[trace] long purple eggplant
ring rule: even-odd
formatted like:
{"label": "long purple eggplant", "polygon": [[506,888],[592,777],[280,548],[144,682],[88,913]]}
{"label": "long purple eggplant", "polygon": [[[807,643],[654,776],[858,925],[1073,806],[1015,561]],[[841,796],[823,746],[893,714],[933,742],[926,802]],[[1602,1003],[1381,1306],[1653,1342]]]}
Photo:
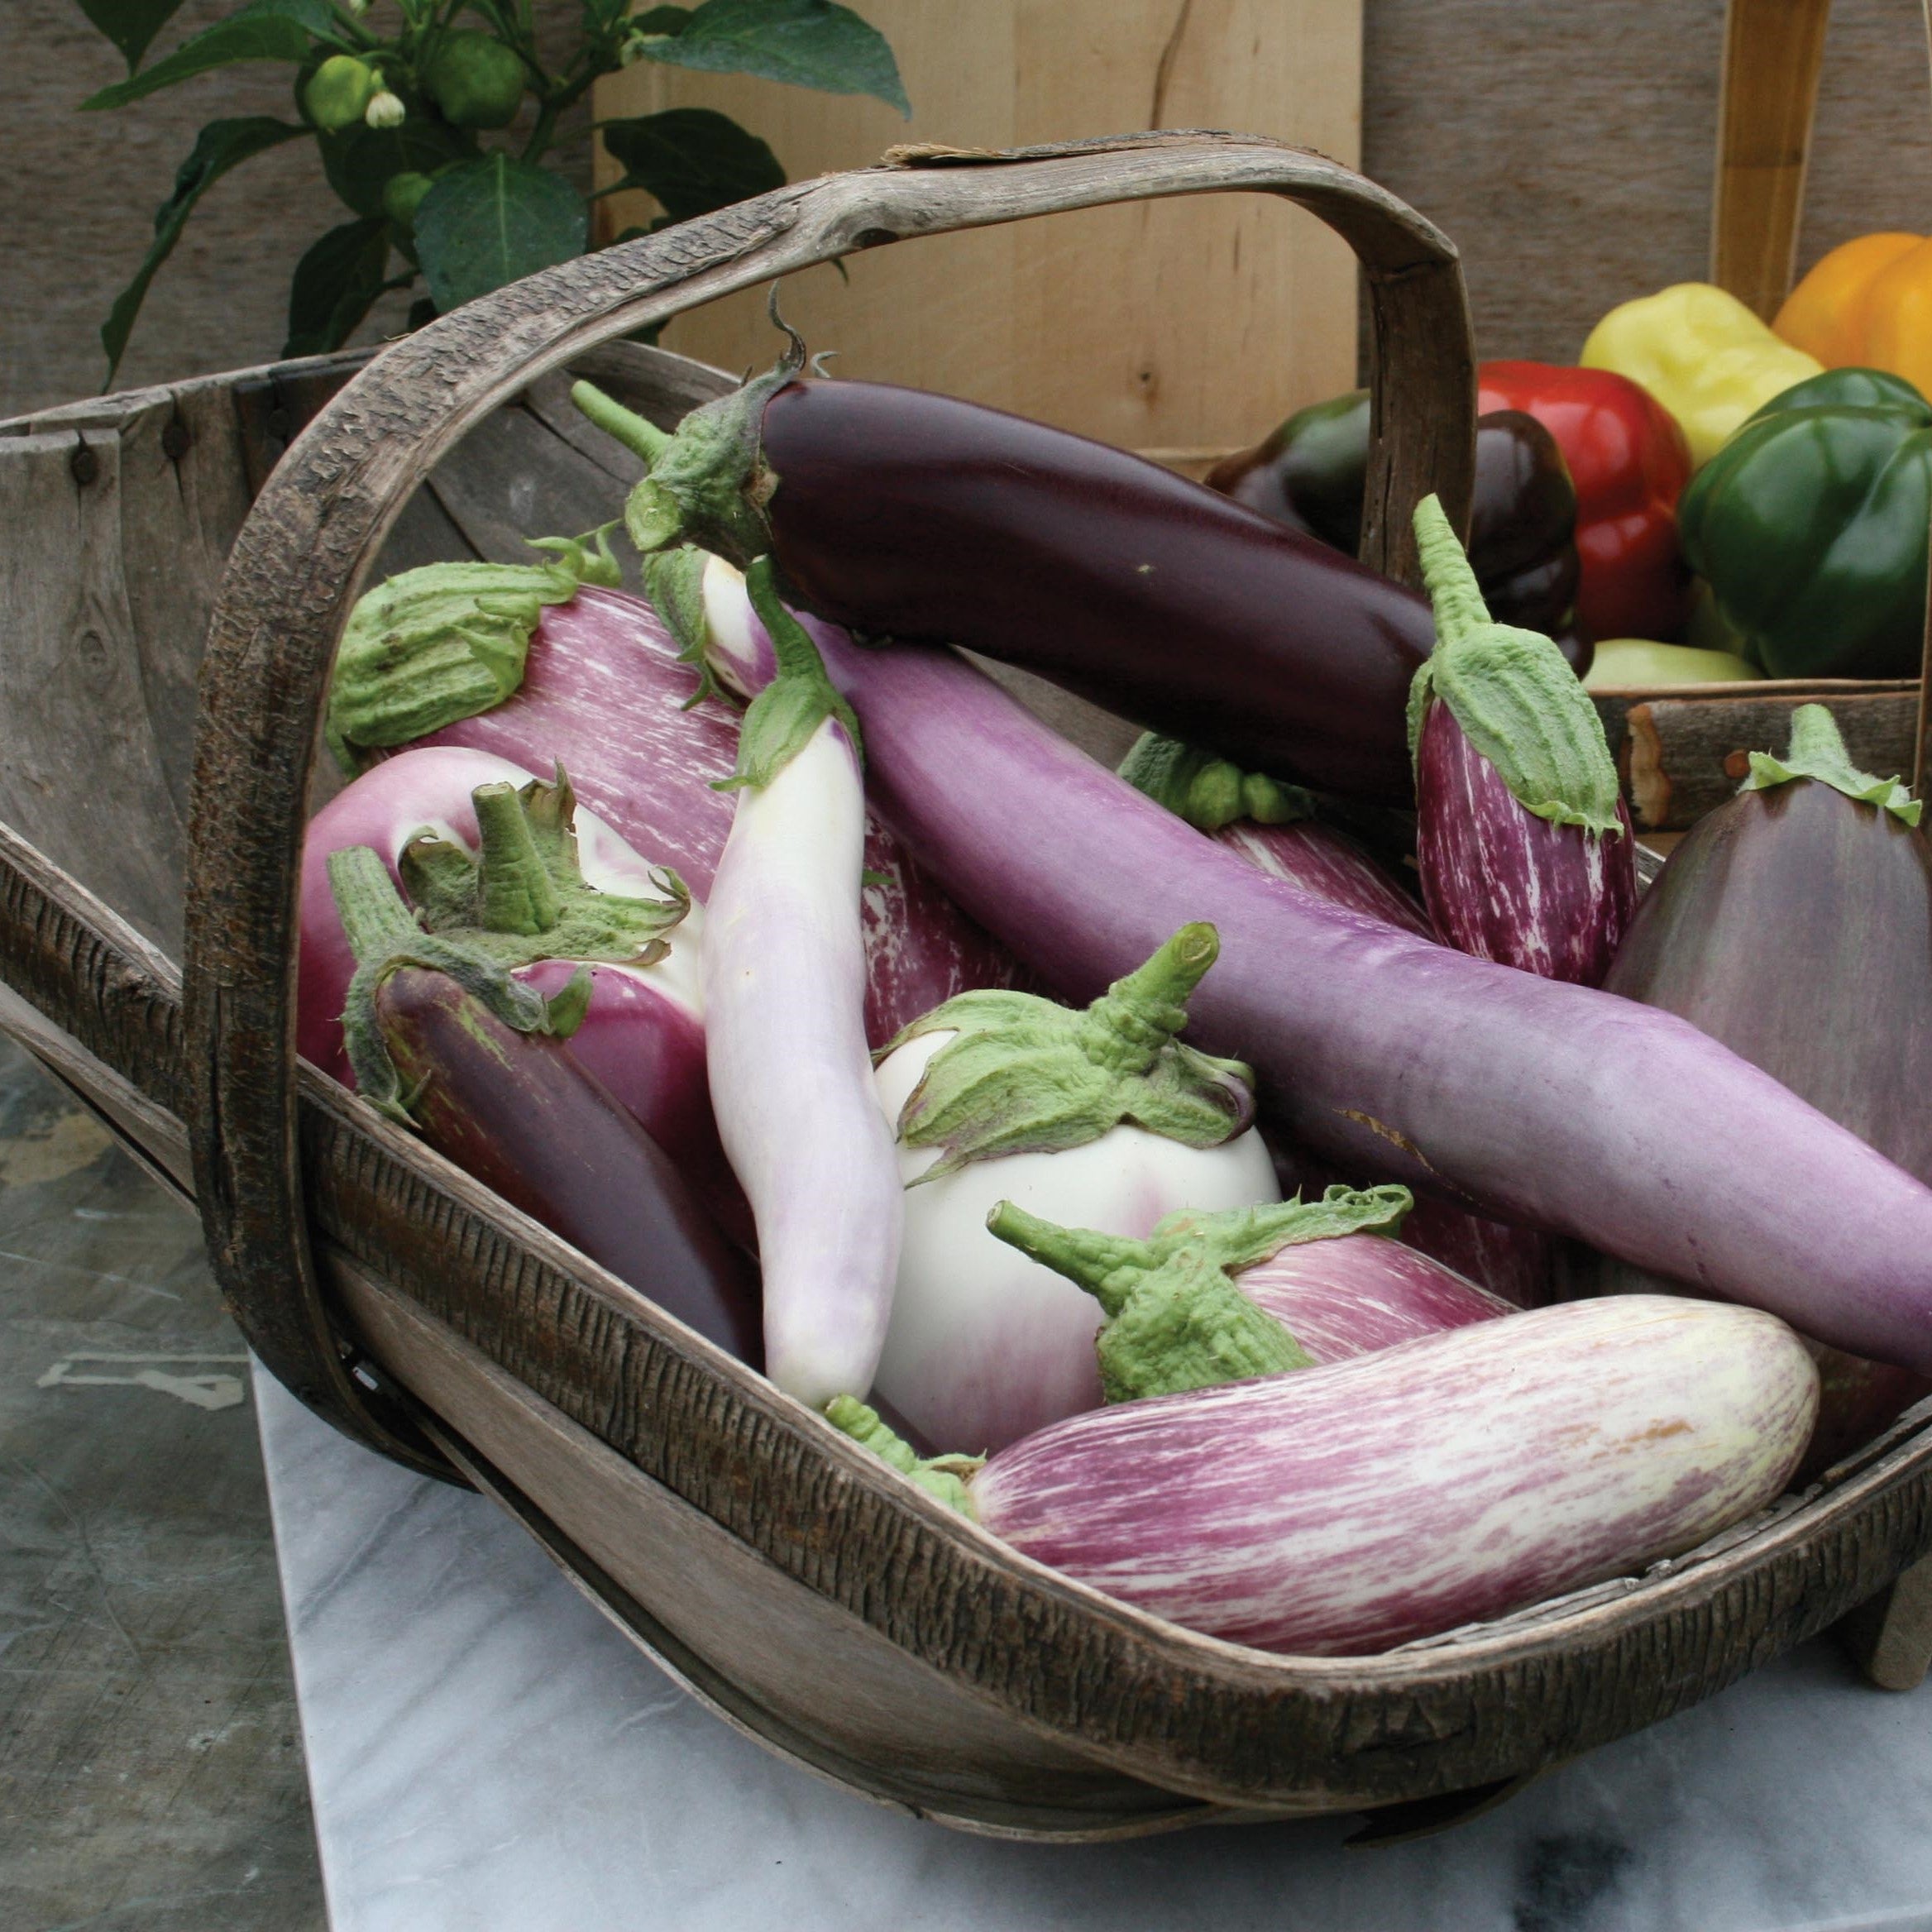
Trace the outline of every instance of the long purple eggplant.
{"label": "long purple eggplant", "polygon": [[761,1360],[758,1289],[751,1263],[729,1246],[662,1150],[600,1084],[571,1059],[559,1040],[509,1027],[452,979],[436,972],[404,967],[385,979],[374,996],[377,1026],[409,1094],[409,1113],[428,1141],[447,1158],[710,1341],[755,1366]]}
{"label": "long purple eggplant", "polygon": [[1459,950],[1553,978],[1600,986],[1636,902],[1634,836],[1600,720],[1581,683],[1547,637],[1491,622],[1473,571],[1433,495],[1417,507],[1415,523],[1423,571],[1435,602],[1437,648],[1417,675],[1408,715],[1416,764],[1417,853],[1425,899],[1437,931]]}
{"label": "long purple eggplant", "polygon": [[633,538],[648,552],[688,538],[740,563],[771,553],[797,605],[863,634],[956,643],[1035,672],[1149,727],[1236,761],[1351,798],[1406,805],[1412,791],[1402,721],[1410,678],[1432,643],[1427,603],[1404,586],[1202,485],[1122,451],[985,407],[918,390],[847,380],[797,380],[803,347],[795,347],[774,372],[686,418],[674,442],[581,383],[574,392],[586,413],[653,464],[625,512]]}
{"label": "long purple eggplant", "polygon": [[857,1401],[831,1404],[829,1418],[1021,1552],[1115,1598],[1213,1636],[1271,1651],[1320,1655],[1369,1655],[1623,1574],[1693,1547],[1772,1501],[1782,1489],[1813,1426],[1818,1380],[1803,1346],[1784,1324],[1757,1311],[1659,1297],[1627,1297],[1537,1311],[1456,1329],[1330,1365],[1118,1404],[1069,1418],[1013,1444],[978,1469],[956,1457],[922,1466]]}
{"label": "long purple eggplant", "polygon": [[[1065,998],[1084,1002],[1148,955],[1179,917],[1210,921],[1222,935],[1221,963],[1195,998],[1193,1034],[1207,1051],[1245,1056],[1260,1074],[1260,1095],[1292,1136],[1346,1173],[1378,1174],[1490,1215],[1566,1235],[1716,1293],[1768,1308],[1837,1346],[1932,1372],[1932,1193],[1772,1078],[1683,1021],[1622,998],[1470,958],[1266,879],[1064,742],[956,654],[930,649],[860,650],[829,625],[809,626],[863,730],[878,808],[964,909],[997,932]],[[705,586],[720,668],[756,690],[771,677],[771,649],[720,566]]]}
{"label": "long purple eggplant", "polygon": [[778,647],[778,674],[752,703],[740,740],[734,820],[714,882],[704,949],[708,1077],[720,1131],[755,1218],[763,1281],[767,1373],[786,1392],[817,1407],[839,1393],[869,1389],[890,1317],[903,1223],[901,1188],[891,1127],[876,1098],[863,1026],[865,962],[858,919],[865,812],[857,723],[830,685],[810,640],[769,591],[768,566],[754,565],[749,588]]}
{"label": "long purple eggplant", "polygon": [[[441,710],[428,708],[418,659],[404,653],[384,656],[382,631],[373,633],[368,664],[352,685],[353,706],[342,703],[342,671],[332,703],[337,740],[366,756],[405,743],[476,748],[539,772],[562,764],[586,805],[653,863],[677,871],[700,900],[706,899],[733,818],[730,798],[712,788],[735,764],[739,724],[729,707],[715,701],[693,703],[700,681],[650,604],[619,591],[581,586],[572,600],[532,609],[526,644],[511,664],[493,658],[493,673],[457,677],[447,663],[447,638],[440,635],[425,646]],[[868,960],[868,1034],[872,1045],[881,1045],[918,1015],[964,989],[1014,983],[1016,967],[1010,954],[959,913],[876,819],[868,818],[863,918]]]}
{"label": "long purple eggplant", "polygon": [[[1611,991],[1680,1015],[1767,1072],[1922,1181],[1932,1177],[1932,850],[1917,825],[1920,808],[1902,785],[1854,770],[1829,710],[1807,705],[1793,715],[1791,748],[1781,760],[1756,753],[1744,788],[1693,827],[1643,900],[1606,983]],[[1922,1375],[1834,1350],[1820,1351],[1824,1397],[1808,1469],[1823,1469],[1863,1442],[1932,1386]],[[1642,1270],[1598,1256],[1579,1284],[1597,1292],[1647,1292],[1666,1285]]]}
{"label": "long purple eggplant", "polygon": [[1364,912],[1427,938],[1436,936],[1423,911],[1360,844],[1315,817],[1316,802],[1309,793],[1262,775],[1244,772],[1231,762],[1149,732],[1136,743],[1119,768],[1121,777],[1147,796],[1246,858],[1260,871],[1336,905]]}

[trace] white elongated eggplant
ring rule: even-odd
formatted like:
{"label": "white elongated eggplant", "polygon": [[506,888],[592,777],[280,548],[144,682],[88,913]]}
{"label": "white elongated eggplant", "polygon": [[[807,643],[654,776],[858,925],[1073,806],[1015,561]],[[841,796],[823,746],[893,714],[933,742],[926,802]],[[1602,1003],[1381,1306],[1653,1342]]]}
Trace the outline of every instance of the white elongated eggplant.
{"label": "white elongated eggplant", "polygon": [[747,580],[783,658],[782,673],[748,712],[741,737],[736,811],[713,883],[702,951],[707,1069],[714,1111],[727,1155],[752,1208],[763,1274],[766,1372],[782,1389],[815,1407],[841,1390],[869,1388],[890,1313],[901,1228],[901,1187],[890,1128],[874,1095],[864,1022],[866,961],[858,911],[866,817],[856,724],[826,681],[814,648],[770,595],[768,563]]}
{"label": "white elongated eggplant", "polygon": [[1626,1573],[1692,1547],[1773,1500],[1802,1454],[1818,1406],[1818,1375],[1802,1343],[1780,1320],[1753,1309],[1664,1297],[1634,1296],[1523,1312],[1322,1367],[1109,1406],[1064,1420],[1011,1445],[978,1467],[956,1457],[921,1463],[858,1402],[831,1404],[829,1418],[1021,1551],[1104,1593],[1199,1632],[1270,1651],[1317,1655],[1368,1655]]}

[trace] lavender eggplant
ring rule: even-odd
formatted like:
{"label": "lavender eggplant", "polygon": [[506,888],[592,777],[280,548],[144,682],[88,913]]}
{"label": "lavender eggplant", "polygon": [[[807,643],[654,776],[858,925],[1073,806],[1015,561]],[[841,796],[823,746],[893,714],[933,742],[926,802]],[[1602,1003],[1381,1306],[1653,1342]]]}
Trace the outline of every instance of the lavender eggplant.
{"label": "lavender eggplant", "polygon": [[1413,1203],[1408,1189],[1390,1184],[1359,1192],[1335,1185],[1321,1198],[1211,1212],[1185,1209],[1164,1217],[1144,1239],[1055,1224],[1004,1201],[988,1217],[988,1231],[1093,1297],[1108,1317],[1094,1344],[1107,1401],[1135,1400],[1338,1361],[1513,1312],[1509,1304],[1389,1237]]}
{"label": "lavender eggplant", "polygon": [[750,1262],[729,1246],[663,1151],[625,1108],[550,1036],[513,1030],[447,975],[405,967],[383,978],[374,996],[375,1025],[408,1092],[412,1121],[438,1151],[714,1343],[756,1366],[761,1359],[757,1285]]}
{"label": "lavender eggplant", "polygon": [[[471,748],[538,771],[562,763],[586,804],[639,851],[678,873],[700,899],[706,898],[732,820],[731,803],[710,782],[731,770],[737,755],[738,722],[724,704],[693,701],[702,686],[652,605],[621,591],[580,585],[571,600],[538,603],[535,589],[524,589],[519,616],[489,624],[461,606],[452,610],[447,579],[428,574],[478,567],[437,566],[393,580],[357,607],[359,619],[377,597],[389,600],[345,639],[331,691],[330,736],[351,761],[409,744]],[[868,1039],[880,1045],[920,1014],[966,988],[1014,983],[1011,955],[959,912],[876,820],[868,817],[863,921],[868,955]]]}
{"label": "lavender eggplant", "polygon": [[1360,844],[1315,817],[1316,803],[1309,793],[1150,732],[1136,742],[1118,769],[1126,782],[1269,874],[1334,904],[1376,917],[1427,938],[1436,936],[1423,910]]}
{"label": "lavender eggplant", "polygon": [[1018,991],[962,994],[916,1023],[880,1060],[874,1082],[887,1117],[897,1124],[898,1169],[905,1184],[905,1239],[876,1389],[924,1439],[993,1448],[1102,1399],[1092,1299],[988,1232],[988,1212],[1007,1195],[1043,1214],[1130,1236],[1146,1234],[1172,1210],[1232,1208],[1273,1199],[1277,1193],[1269,1155],[1253,1125],[1255,1102],[1248,1068],[1198,1054],[1179,1041],[1189,997],[1212,966],[1219,944],[1211,926],[1185,926],[1083,1013]]}
{"label": "lavender eggplant", "polygon": [[[1257,1068],[1262,1098],[1289,1136],[1346,1172],[1374,1172],[1493,1216],[1565,1235],[1714,1292],[1756,1303],[1849,1351],[1932,1372],[1932,1192],[1738,1056],[1676,1017],[1604,993],[1471,958],[1270,881],[1071,747],[954,653],[928,649],[860,650],[828,625],[808,626],[864,730],[878,807],[961,906],[1000,935],[1065,998],[1085,1001],[1148,954],[1166,930],[1161,881],[1186,878],[1188,910],[1220,932],[1221,961],[1194,998],[1193,1035],[1206,1051],[1243,1054]],[[771,677],[771,649],[727,570],[715,565],[705,584],[711,647],[720,671],[756,690]]]}
{"label": "lavender eggplant", "polygon": [[1209,1635],[1274,1652],[1368,1655],[1616,1576],[1691,1548],[1767,1505],[1781,1492],[1813,1425],[1818,1377],[1800,1343],[1781,1322],[1757,1311],[1659,1297],[1629,1297],[1549,1308],[1475,1324],[1329,1365],[1111,1406],[1051,1425],[978,1467],[957,1456],[920,1461],[855,1400],[832,1404],[829,1418],[1020,1551],[1107,1595]]}
{"label": "lavender eggplant", "polygon": [[[1680,1015],[1777,1078],[1921,1181],[1932,1177],[1932,852],[1917,825],[1920,807],[1901,784],[1854,770],[1829,710],[1810,704],[1794,713],[1791,748],[1781,760],[1755,753],[1742,790],[1692,828],[1643,900],[1605,984],[1611,992]],[[1823,1469],[1858,1446],[1932,1387],[1923,1376],[1833,1350],[1822,1351],[1824,1400],[1807,1469]],[[1641,1270],[1598,1258],[1578,1271],[1590,1292],[1647,1292],[1665,1285]]]}
{"label": "lavender eggplant", "polygon": [[1600,986],[1636,901],[1634,838],[1600,723],[1582,686],[1548,638],[1492,623],[1469,563],[1433,496],[1417,506],[1416,527],[1423,571],[1435,601],[1437,648],[1417,674],[1410,699],[1409,732],[1416,763],[1417,851],[1425,900],[1437,930],[1459,950],[1553,978]]}
{"label": "lavender eggplant", "polygon": [[810,640],[769,592],[768,567],[755,566],[748,587],[777,650],[777,674],[751,705],[740,739],[735,815],[713,886],[704,950],[707,1060],[714,1109],[729,1159],[753,1210],[763,1276],[767,1371],[781,1389],[816,1407],[841,1391],[869,1388],[890,1313],[902,1225],[901,1186],[890,1129],[875,1098],[863,1025],[865,962],[858,917],[865,816],[858,724],[830,685]]}
{"label": "lavender eggplant", "polygon": [[633,539],[648,552],[689,538],[741,564],[770,553],[796,605],[862,634],[959,643],[1043,676],[1145,725],[1236,761],[1354,799],[1406,805],[1412,791],[1401,718],[1410,679],[1432,643],[1427,604],[1408,588],[1198,484],[1117,449],[979,405],[912,390],[846,380],[798,380],[804,348],[796,340],[774,371],[688,416],[672,440],[582,383],[572,392],[586,413],[652,465],[625,510]]}

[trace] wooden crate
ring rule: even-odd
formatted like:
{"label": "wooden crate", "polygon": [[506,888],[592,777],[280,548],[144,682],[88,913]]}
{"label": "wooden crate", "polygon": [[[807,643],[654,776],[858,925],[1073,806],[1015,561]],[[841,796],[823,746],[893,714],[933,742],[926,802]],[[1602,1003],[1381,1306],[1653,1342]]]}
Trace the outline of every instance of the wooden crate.
{"label": "wooden crate", "polygon": [[[32,653],[46,684],[0,683],[8,748],[0,867],[0,1016],[200,1207],[218,1273],[256,1351],[311,1407],[384,1453],[492,1493],[629,1633],[720,1712],[773,1748],[874,1797],[968,1829],[1055,1839],[1121,1836],[1220,1820],[1376,1809],[1388,1833],[1451,1819],[1551,1764],[1685,1707],[1873,1598],[1932,1544],[1932,1415],[1916,1412],[1810,1488],[1683,1557],[1510,1617],[1370,1658],[1283,1657],[1199,1638],[1026,1561],[929,1498],[292,1055],[293,878],[328,667],[344,617],[367,574],[454,553],[514,557],[533,502],[557,528],[595,522],[616,480],[562,402],[563,372],[581,370],[662,423],[728,385],[718,371],[615,340],[673,310],[835,254],[879,227],[908,235],[1117,199],[1246,187],[1317,206],[1361,250],[1384,327],[1371,529],[1384,563],[1402,567],[1408,505],[1425,486],[1466,495],[1471,395],[1459,270],[1443,238],[1393,201],[1322,160],[1253,141],[1140,137],[983,165],[890,167],[781,194],[531,279],[398,343],[338,391],[348,365],[324,361],[81,405],[0,428],[0,476],[35,534],[5,548],[4,663]],[[190,768],[183,693],[198,686],[202,708]],[[185,981],[172,957],[184,892]]]}

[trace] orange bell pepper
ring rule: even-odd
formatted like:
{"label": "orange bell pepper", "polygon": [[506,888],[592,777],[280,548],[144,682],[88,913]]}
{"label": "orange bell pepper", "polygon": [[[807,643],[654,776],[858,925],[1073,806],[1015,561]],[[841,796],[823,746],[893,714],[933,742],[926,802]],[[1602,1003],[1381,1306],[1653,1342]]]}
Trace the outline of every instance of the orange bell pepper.
{"label": "orange bell pepper", "polygon": [[1830,367],[1853,366],[1877,368],[1905,378],[1925,392],[1932,393],[1932,238],[1889,231],[1858,237],[1824,256],[1793,291],[1773,322],[1774,332]]}

